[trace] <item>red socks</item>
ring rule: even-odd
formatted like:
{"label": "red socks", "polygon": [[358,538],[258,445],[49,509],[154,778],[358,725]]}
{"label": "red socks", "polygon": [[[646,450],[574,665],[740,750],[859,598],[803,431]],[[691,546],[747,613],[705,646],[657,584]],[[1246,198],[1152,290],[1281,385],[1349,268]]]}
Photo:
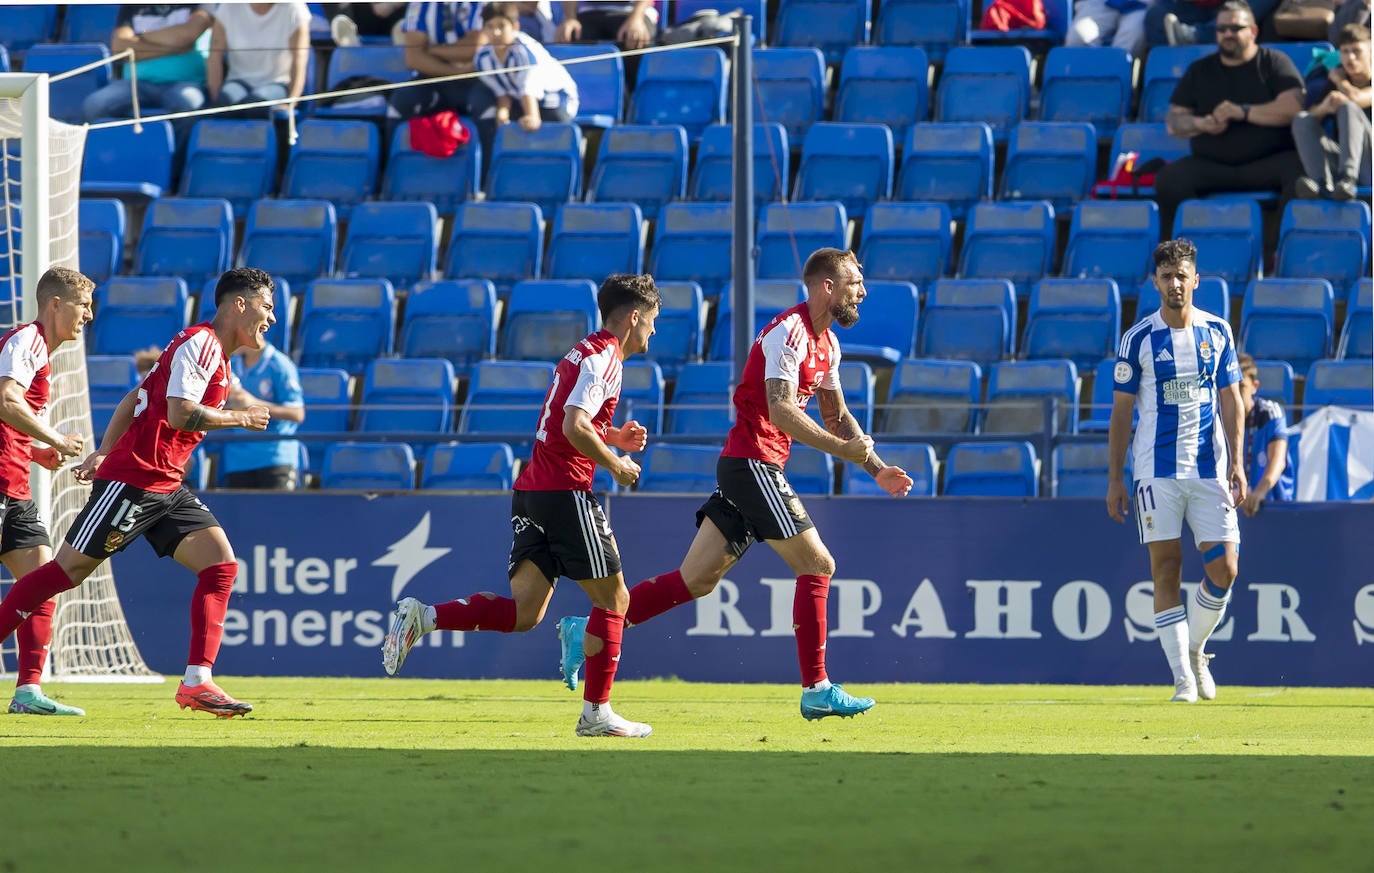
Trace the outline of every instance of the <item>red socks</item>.
{"label": "red socks", "polygon": [[809,686],[827,678],[825,667],[825,654],[827,623],[827,599],[830,576],[804,575],[798,577],[794,597],[793,618],[802,685]]}
{"label": "red socks", "polygon": [[674,570],[668,573],[642,581],[630,590],[630,605],[625,615],[626,625],[639,625],[677,606],[693,599],[679,570]]}
{"label": "red socks", "polygon": [[76,586],[56,561],[50,561],[15,582],[8,593],[0,603],[0,640],[6,639],[25,621],[29,614],[35,613],[43,603],[59,594]]}
{"label": "red socks", "polygon": [[595,704],[609,703],[611,690],[620,657],[622,637],[626,616],[595,607],[590,612],[585,632],[587,637],[597,637],[604,642],[602,651],[586,658],[584,673],[584,701]]}
{"label": "red socks", "polygon": [[55,601],[50,599],[45,601],[32,612],[29,619],[20,625],[16,633],[18,652],[16,686],[30,684],[40,684],[52,634],[52,621],[55,609]]}
{"label": "red socks", "polygon": [[238,562],[226,562],[206,567],[197,574],[198,583],[193,594],[190,613],[191,623],[191,639],[187,663],[191,666],[213,667],[224,633],[224,622],[231,590],[238,570]]}
{"label": "red socks", "polygon": [[476,594],[467,598],[434,605],[436,616],[436,630],[468,631],[493,631],[510,634],[515,628],[517,615],[516,602],[511,598]]}

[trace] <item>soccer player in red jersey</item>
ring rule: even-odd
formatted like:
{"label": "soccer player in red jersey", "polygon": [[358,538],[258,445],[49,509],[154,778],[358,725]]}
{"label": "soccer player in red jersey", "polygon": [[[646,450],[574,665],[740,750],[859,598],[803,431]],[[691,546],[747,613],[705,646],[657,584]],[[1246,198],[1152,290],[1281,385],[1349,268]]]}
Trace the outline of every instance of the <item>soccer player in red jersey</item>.
{"label": "soccer player in red jersey", "polygon": [[615,539],[601,507],[591,494],[595,466],[605,467],[622,487],[635,484],[641,470],[636,462],[611,450],[642,451],[647,439],[646,429],[633,420],[618,428],[611,424],[621,388],[621,363],[631,355],[646,351],[660,306],[659,292],[651,276],[619,274],[608,277],[599,289],[598,304],[604,327],[583,339],[560,360],[537,421],[533,454],[514,484],[512,512],[513,541],[508,565],[512,598],[485,592],[431,607],[414,598],[403,598],[398,604],[382,649],[385,673],[395,675],[418,637],[435,630],[524,632],[541,622],[559,576],[573,578],[588,593],[593,605],[585,630],[589,647],[583,709],[575,730],[579,736],[644,737],[652,732],[648,725],[630,721],[613,712],[608,701],[620,654],[628,596]]}
{"label": "soccer player in red jersey", "polygon": [[[63,460],[79,455],[86,447],[81,433],[59,433],[48,422],[50,391],[50,353],[66,342],[77,338],[92,318],[92,280],[72,268],[53,267],[38,280],[36,295],[39,315],[35,321],[12,328],[0,338],[0,561],[16,580],[52,559],[50,534],[35,508],[30,485],[30,461],[35,461],[55,471]],[[8,712],[20,714],[85,716],[84,710],[49,699],[41,690],[40,682],[52,635],[53,601],[47,600],[37,607],[17,633],[18,663],[16,689]],[[35,446],[35,439],[47,446]]]}
{"label": "soccer player in red jersey", "polygon": [[272,278],[260,269],[238,268],[223,274],[215,289],[217,309],[212,321],[186,327],[173,338],[145,379],[118,404],[100,445],[74,472],[78,480],[93,482],[91,497],[68,531],[56,557],[16,581],[0,605],[0,641],[7,637],[54,595],[80,584],[106,559],[143,535],[161,557],[171,556],[198,576],[191,604],[191,641],[186,676],[176,692],[177,704],[226,718],[251,712],[251,705],[231,698],[211,680],[211,672],[223,634],[223,622],[238,565],[224,531],[208,508],[182,482],[190,455],[208,430],[239,427],[262,432],[270,421],[267,409],[259,404],[235,411],[223,410],[231,388],[230,355],[242,348],[262,348],[267,330],[274,322]]}
{"label": "soccer player in red jersey", "polygon": [[[717,465],[717,489],[697,513],[698,531],[679,569],[641,582],[631,590],[626,625],[638,625],[682,603],[707,595],[756,540],[765,540],[787,563],[797,577],[793,615],[802,684],[801,714],[809,720],[834,715],[849,717],[874,706],[872,698],[856,698],[828,680],[825,664],[828,587],[836,565],[783,471],[794,440],[863,467],[891,496],[905,496],[914,484],[904,470],[884,464],[872,450],[873,442],[846,407],[838,376],[841,354],[832,324],[848,327],[858,322],[858,308],[866,294],[861,268],[852,252],[825,247],[810,255],[802,272],[809,299],[779,314],[761,331],[751,347],[741,381],[734,393],[736,419]],[[559,621],[565,683],[575,689],[582,648],[582,619],[569,617]],[[803,410],[813,394],[818,399],[825,428],[818,426]]]}

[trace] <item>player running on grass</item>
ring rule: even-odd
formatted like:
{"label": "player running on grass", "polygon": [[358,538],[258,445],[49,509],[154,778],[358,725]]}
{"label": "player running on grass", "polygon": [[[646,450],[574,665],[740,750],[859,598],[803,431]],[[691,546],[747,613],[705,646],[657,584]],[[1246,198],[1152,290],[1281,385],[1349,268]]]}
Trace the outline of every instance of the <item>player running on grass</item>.
{"label": "player running on grass", "polygon": [[260,269],[238,268],[223,274],[215,289],[217,309],[212,321],[191,326],[175,335],[147,376],[116,408],[99,447],[74,472],[78,480],[93,482],[92,495],[70,528],[55,558],[17,580],[0,604],[0,637],[2,641],[53,596],[80,584],[110,556],[144,535],[160,557],[171,556],[199,578],[191,602],[191,640],[186,674],[175,695],[178,705],[227,718],[252,712],[252,706],[228,696],[212,681],[211,670],[220,646],[229,596],[238,568],[230,543],[212,512],[182,484],[189,457],[208,430],[241,427],[262,432],[270,421],[266,407],[256,405],[240,411],[223,411],[231,389],[230,354],[242,348],[262,348],[267,330],[274,322],[272,278]]}
{"label": "player running on grass", "polygon": [[[52,559],[50,534],[35,508],[30,487],[30,461],[36,461],[51,470],[85,450],[81,433],[59,433],[47,423],[50,394],[50,353],[66,342],[78,338],[92,318],[92,280],[74,269],[55,267],[44,273],[37,283],[36,296],[39,315],[35,321],[11,329],[0,338],[0,561],[16,580]],[[45,600],[17,630],[17,686],[8,711],[17,714],[85,716],[83,709],[56,702],[42,693],[40,682],[52,636],[53,600]],[[48,447],[35,447],[34,440],[46,443]]]}
{"label": "player running on grass", "polygon": [[541,622],[559,575],[576,579],[594,604],[586,628],[588,637],[587,676],[582,714],[575,728],[578,736],[644,737],[652,733],[649,725],[626,720],[611,710],[610,692],[620,657],[624,614],[629,601],[617,547],[605,515],[591,492],[595,465],[606,467],[620,486],[634,485],[641,471],[637,463],[610,450],[641,451],[647,442],[647,429],[632,421],[617,429],[611,423],[621,389],[621,363],[631,355],[646,351],[660,306],[660,294],[650,275],[610,275],[600,287],[598,303],[604,327],[580,341],[558,364],[538,419],[532,457],[513,486],[511,519],[514,534],[508,567],[512,598],[481,592],[462,599],[430,606],[408,597],[398,603],[382,649],[384,672],[395,676],[418,637],[435,630],[524,632]]}
{"label": "player running on grass", "polygon": [[[1123,473],[1134,412],[1140,412],[1132,446],[1137,524],[1140,541],[1148,546],[1154,587],[1155,626],[1174,677],[1176,703],[1215,698],[1216,688],[1203,647],[1222,619],[1238,569],[1239,534],[1235,507],[1246,498],[1247,484],[1242,450],[1245,410],[1239,388],[1241,376],[1229,323],[1192,305],[1198,281],[1195,246],[1185,238],[1161,242],[1154,251],[1154,282],[1161,296],[1161,309],[1140,321],[1123,335],[1114,372],[1115,392],[1109,428],[1109,481],[1106,499],[1108,515],[1121,523],[1132,508]],[[1181,600],[1182,526],[1185,518],[1202,555],[1206,574],[1186,612]]]}
{"label": "player running on grass", "polygon": [[[810,255],[802,272],[809,299],[776,316],[755,339],[734,397],[737,416],[717,465],[718,489],[697,512],[698,531],[679,569],[644,581],[631,589],[626,624],[638,625],[682,603],[707,595],[756,540],[765,540],[788,564],[797,577],[793,615],[802,685],[801,713],[806,719],[854,715],[873,707],[874,699],[853,697],[828,679],[825,663],[828,587],[836,565],[783,471],[793,439],[863,467],[892,496],[905,496],[913,482],[902,469],[884,464],[872,450],[873,441],[862,430],[844,402],[838,375],[841,352],[831,324],[848,327],[858,322],[858,308],[866,294],[861,268],[852,252],[825,247]],[[576,689],[578,668],[596,647],[593,641],[584,642],[585,618],[565,618],[559,621],[563,675],[569,688]],[[825,430],[803,412],[813,394],[819,399]]]}

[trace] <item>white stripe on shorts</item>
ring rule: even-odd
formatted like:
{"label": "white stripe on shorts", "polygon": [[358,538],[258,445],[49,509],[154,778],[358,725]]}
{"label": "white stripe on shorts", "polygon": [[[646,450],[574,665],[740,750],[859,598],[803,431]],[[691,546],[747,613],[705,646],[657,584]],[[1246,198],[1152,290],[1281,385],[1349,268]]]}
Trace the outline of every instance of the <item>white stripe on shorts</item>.
{"label": "white stripe on shorts", "polygon": [[101,526],[110,507],[122,492],[125,483],[112,481],[109,486],[92,509],[73,541],[72,545],[78,551],[84,552],[95,530]]}
{"label": "white stripe on shorts", "polygon": [[584,492],[575,492],[577,503],[581,530],[590,564],[593,579],[600,579],[609,575],[606,555],[601,540],[590,493]]}
{"label": "white stripe on shorts", "polygon": [[763,462],[749,458],[748,463],[763,496],[768,504],[780,531],[784,534],[784,540],[798,533],[795,520],[784,504],[782,496],[776,488],[768,466]]}

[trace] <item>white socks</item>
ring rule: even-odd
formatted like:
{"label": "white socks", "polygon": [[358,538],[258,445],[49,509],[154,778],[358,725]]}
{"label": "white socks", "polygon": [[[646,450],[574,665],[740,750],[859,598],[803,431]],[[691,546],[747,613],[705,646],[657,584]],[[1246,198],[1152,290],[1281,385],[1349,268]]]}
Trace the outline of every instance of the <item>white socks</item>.
{"label": "white socks", "polygon": [[1183,676],[1192,676],[1192,671],[1188,659],[1188,626],[1184,607],[1180,605],[1155,614],[1155,623],[1158,633],[1159,640],[1176,681]]}
{"label": "white socks", "polygon": [[832,684],[830,680],[827,678],[821,680],[813,685],[809,686],[804,686],[804,690],[823,692],[828,691]]}
{"label": "white socks", "polygon": [[188,665],[186,671],[183,683],[189,687],[195,687],[211,680],[211,668],[197,665],[195,666]]}
{"label": "white socks", "polygon": [[437,623],[437,613],[434,605],[428,605],[423,610],[421,622],[421,629],[423,633],[429,633],[435,630]]}
{"label": "white socks", "polygon": [[1222,590],[1213,585],[1208,579],[1204,578],[1197,588],[1188,609],[1189,648],[1194,651],[1200,651],[1224,616],[1230,595],[1230,589]]}

